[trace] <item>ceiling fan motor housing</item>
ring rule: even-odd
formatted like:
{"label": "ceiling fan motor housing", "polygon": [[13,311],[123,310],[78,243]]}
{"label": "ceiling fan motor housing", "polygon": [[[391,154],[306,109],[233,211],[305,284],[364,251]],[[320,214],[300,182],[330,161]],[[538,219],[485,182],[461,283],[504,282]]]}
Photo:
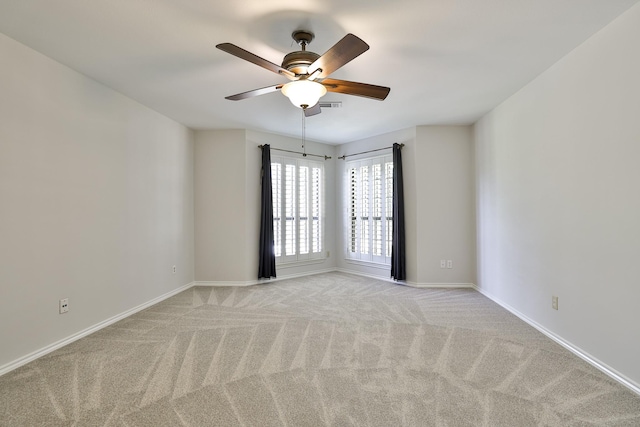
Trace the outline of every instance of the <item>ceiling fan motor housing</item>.
{"label": "ceiling fan motor housing", "polygon": [[321,56],[311,51],[296,51],[290,53],[285,56],[282,63],[282,67],[298,75],[303,75],[307,74],[308,66],[317,60]]}

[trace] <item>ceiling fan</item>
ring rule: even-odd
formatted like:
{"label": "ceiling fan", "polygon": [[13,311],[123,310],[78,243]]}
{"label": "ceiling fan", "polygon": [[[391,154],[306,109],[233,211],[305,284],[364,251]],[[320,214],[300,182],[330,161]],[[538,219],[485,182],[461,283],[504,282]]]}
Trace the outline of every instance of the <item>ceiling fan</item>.
{"label": "ceiling fan", "polygon": [[369,45],[353,34],[348,34],[321,56],[313,52],[306,50],[307,45],[314,39],[314,34],[308,31],[300,30],[292,33],[292,37],[302,49],[285,55],[281,66],[266,60],[231,43],[222,43],[215,46],[221,50],[262,67],[268,70],[286,77],[291,81],[285,84],[279,84],[249,91],[225,97],[230,100],[240,100],[277,91],[281,91],[295,106],[303,109],[306,117],[321,113],[319,100],[327,91],[364,97],[380,100],[385,100],[391,88],[375,85],[328,78],[326,77],[369,49]]}

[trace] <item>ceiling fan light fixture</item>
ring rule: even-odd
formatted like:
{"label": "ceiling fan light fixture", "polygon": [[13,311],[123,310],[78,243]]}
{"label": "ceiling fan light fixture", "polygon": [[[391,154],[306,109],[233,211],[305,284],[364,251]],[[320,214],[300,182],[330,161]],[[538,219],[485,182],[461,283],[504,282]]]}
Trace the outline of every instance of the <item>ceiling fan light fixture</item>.
{"label": "ceiling fan light fixture", "polygon": [[293,105],[299,108],[313,107],[317,104],[320,98],[326,94],[327,90],[323,85],[317,82],[306,80],[296,80],[298,81],[293,81],[286,84],[282,87],[282,93],[287,96]]}

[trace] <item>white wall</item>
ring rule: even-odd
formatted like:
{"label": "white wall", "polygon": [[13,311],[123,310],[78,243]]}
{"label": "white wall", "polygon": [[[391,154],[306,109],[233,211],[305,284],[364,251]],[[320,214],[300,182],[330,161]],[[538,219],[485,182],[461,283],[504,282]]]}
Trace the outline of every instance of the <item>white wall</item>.
{"label": "white wall", "polygon": [[[193,281],[193,136],[187,128],[0,34],[0,200],[0,293],[3,304],[0,316],[0,368],[22,357]],[[58,315],[58,301],[69,297],[70,312]],[[172,273],[172,265],[177,265],[177,274]]]}
{"label": "white wall", "polygon": [[[475,172],[473,152],[473,135],[471,126],[418,126],[416,130],[416,149],[415,160],[417,199],[417,251],[419,255],[418,272],[418,284],[474,284],[476,280],[475,269],[476,247],[475,234]],[[440,260],[452,260],[453,269],[440,269]]]}
{"label": "white wall", "polygon": [[[294,154],[277,152],[274,148],[301,151],[301,140],[262,132],[238,130],[196,131],[195,191],[196,195],[196,280],[202,282],[213,282],[221,284],[244,284],[255,283],[257,279],[260,199],[260,177],[261,151],[257,146],[270,143],[273,157],[280,154],[303,158]],[[331,160],[324,161],[326,198],[325,203],[326,221],[325,246],[327,251],[334,254],[335,200],[335,163],[334,146],[307,141],[307,153],[333,156]],[[327,270],[335,268],[334,255],[324,260],[294,265],[279,264],[276,269],[278,277],[283,277]],[[313,161],[319,158],[310,157]]]}
{"label": "white wall", "polygon": [[[390,146],[396,142],[406,144],[402,150],[405,203],[407,282],[416,286],[475,284],[475,248],[474,175],[472,133],[470,126],[419,126],[338,146],[337,155],[351,154]],[[338,194],[337,212],[338,224],[336,239],[339,243],[338,267],[342,269],[385,278],[390,276],[389,266],[376,267],[346,260],[346,243],[345,223],[346,213],[344,185],[345,179],[345,164],[339,164],[337,172]],[[453,260],[453,269],[440,269],[440,259]],[[389,154],[390,150],[346,158],[351,160],[369,156]]]}
{"label": "white wall", "polygon": [[254,256],[257,261],[257,251],[247,247],[245,216],[246,210],[246,132],[242,130],[223,130],[219,131],[197,131],[195,149],[195,248],[196,257],[195,266],[195,280],[200,281],[246,281],[254,278],[248,270],[247,259]]}
{"label": "white wall", "polygon": [[[640,311],[638,307],[640,299],[640,219],[640,78],[640,5],[636,5],[478,122],[475,127],[477,172],[478,272],[481,289],[621,374],[640,387]],[[551,309],[551,295],[559,296],[559,311]]]}

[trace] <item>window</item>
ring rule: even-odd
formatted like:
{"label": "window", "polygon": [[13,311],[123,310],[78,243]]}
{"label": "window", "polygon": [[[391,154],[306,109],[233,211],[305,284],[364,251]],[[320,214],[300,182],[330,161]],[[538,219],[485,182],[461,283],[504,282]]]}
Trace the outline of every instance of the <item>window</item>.
{"label": "window", "polygon": [[274,241],[276,260],[279,263],[323,258],[323,235],[324,231],[323,214],[323,174],[324,168],[322,163],[285,157],[272,157],[271,169],[272,173],[272,179],[274,230]]}
{"label": "window", "polygon": [[393,218],[393,161],[392,156],[386,156],[347,162],[347,172],[347,258],[371,262],[390,264],[391,253]]}

